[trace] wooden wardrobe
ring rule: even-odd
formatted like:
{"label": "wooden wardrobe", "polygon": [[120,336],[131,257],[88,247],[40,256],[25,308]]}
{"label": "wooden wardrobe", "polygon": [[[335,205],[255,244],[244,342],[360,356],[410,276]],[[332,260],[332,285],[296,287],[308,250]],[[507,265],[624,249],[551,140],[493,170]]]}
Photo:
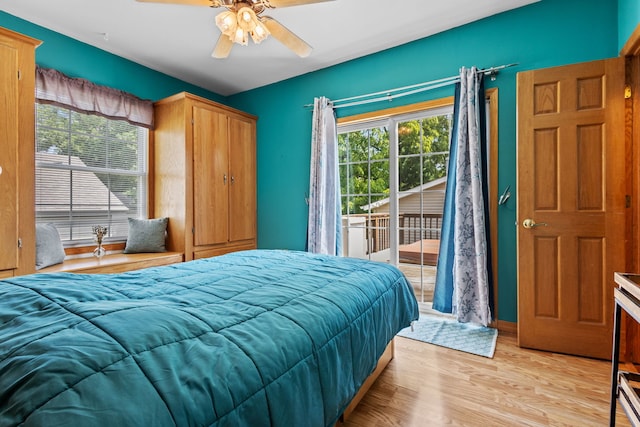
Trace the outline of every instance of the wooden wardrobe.
{"label": "wooden wardrobe", "polygon": [[154,217],[169,217],[167,245],[167,250],[183,252],[185,261],[227,253],[256,247],[256,117],[188,93],[183,92],[155,103],[155,126],[152,149],[153,155],[154,199]]}
{"label": "wooden wardrobe", "polygon": [[2,154],[0,158],[0,278],[31,273],[35,271],[35,140],[35,49],[42,42],[0,27],[0,150]]}

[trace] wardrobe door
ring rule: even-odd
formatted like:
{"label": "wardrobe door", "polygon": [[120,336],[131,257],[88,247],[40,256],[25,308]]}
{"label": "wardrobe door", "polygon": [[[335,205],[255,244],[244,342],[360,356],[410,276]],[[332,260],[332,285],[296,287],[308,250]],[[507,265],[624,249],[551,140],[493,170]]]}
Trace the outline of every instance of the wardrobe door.
{"label": "wardrobe door", "polygon": [[16,268],[18,264],[18,189],[17,184],[18,174],[17,167],[18,159],[17,155],[19,131],[18,110],[18,97],[19,93],[18,80],[18,60],[19,56],[17,48],[5,43],[0,38],[0,98],[1,102],[0,115],[0,154],[0,270],[4,270]]}
{"label": "wardrobe door", "polygon": [[233,242],[256,238],[256,168],[255,121],[241,118],[229,117],[229,165],[230,173],[229,206],[230,213],[229,222],[229,241]]}
{"label": "wardrobe door", "polygon": [[228,148],[227,115],[216,110],[205,106],[193,105],[193,158],[194,166],[193,170],[194,212],[194,246],[212,245],[227,242],[229,233],[229,194],[230,178],[228,168]]}

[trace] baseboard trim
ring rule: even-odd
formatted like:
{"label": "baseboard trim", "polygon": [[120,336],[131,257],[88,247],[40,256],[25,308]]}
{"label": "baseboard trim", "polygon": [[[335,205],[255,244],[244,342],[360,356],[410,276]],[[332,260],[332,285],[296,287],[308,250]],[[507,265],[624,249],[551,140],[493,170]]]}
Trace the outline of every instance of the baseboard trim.
{"label": "baseboard trim", "polygon": [[517,336],[517,322],[510,322],[501,320],[497,320],[497,328],[500,332],[511,335]]}

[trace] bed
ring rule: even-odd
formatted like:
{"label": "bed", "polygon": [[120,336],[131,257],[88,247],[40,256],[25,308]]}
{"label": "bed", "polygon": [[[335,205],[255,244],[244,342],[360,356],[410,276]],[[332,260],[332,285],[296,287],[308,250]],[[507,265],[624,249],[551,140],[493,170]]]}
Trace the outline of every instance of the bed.
{"label": "bed", "polygon": [[293,251],[256,250],[124,273],[95,275],[64,273],[37,274],[0,281],[0,425],[5,426],[232,426],[333,426],[376,365],[377,361],[397,332],[418,318],[418,306],[409,284],[400,271],[390,265],[363,260],[317,255]]}

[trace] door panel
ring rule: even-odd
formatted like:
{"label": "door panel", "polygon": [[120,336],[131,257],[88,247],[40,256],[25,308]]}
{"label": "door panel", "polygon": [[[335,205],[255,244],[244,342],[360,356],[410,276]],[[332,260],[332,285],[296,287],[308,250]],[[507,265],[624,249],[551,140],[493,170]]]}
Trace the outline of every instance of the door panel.
{"label": "door panel", "polygon": [[0,106],[0,148],[2,152],[0,159],[0,216],[0,224],[0,270],[12,269],[18,266],[18,179],[17,168],[18,160],[17,156],[18,144],[18,111],[16,107],[18,103],[18,50],[14,47],[0,43],[0,94],[2,94]]}
{"label": "door panel", "polygon": [[[520,346],[605,359],[610,358],[612,337],[613,273],[625,268],[625,212],[624,97],[624,59],[616,58],[607,60],[525,72],[518,75],[518,337]],[[530,228],[523,227],[524,219],[531,219],[537,224]]]}
{"label": "door panel", "polygon": [[230,220],[229,241],[235,241],[256,238],[256,226],[255,222],[256,208],[256,200],[255,129],[254,122],[247,121],[231,117],[229,121],[230,140],[230,192],[229,196],[231,216]]}
{"label": "door panel", "polygon": [[194,144],[194,175],[193,179],[194,187],[194,246],[223,243],[228,242],[228,185],[229,181],[228,162],[228,139],[227,116],[224,114],[205,107],[193,106],[193,112],[194,122],[193,126]]}

